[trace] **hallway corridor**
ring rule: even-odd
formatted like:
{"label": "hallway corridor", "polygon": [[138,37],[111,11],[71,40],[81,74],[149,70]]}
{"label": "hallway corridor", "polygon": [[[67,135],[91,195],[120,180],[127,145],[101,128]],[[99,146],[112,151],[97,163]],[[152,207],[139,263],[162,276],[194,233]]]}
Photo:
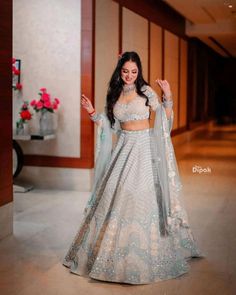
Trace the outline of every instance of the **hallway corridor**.
{"label": "hallway corridor", "polygon": [[[36,190],[23,194],[14,194],[14,236],[10,236],[0,242],[0,289],[2,295],[76,295],[106,295],[110,294],[115,295],[152,295],[231,295],[236,294],[236,213],[236,126],[227,126],[214,126],[190,142],[175,148],[181,177],[183,184],[184,201],[189,217],[190,224],[194,235],[200,248],[207,257],[200,259],[196,258],[190,261],[190,272],[176,279],[160,282],[150,285],[135,286],[109,283],[86,279],[69,273],[68,269],[62,266],[61,262],[78,227],[82,217],[82,211],[88,197],[88,192]],[[199,173],[192,170],[197,166],[207,171]]]}

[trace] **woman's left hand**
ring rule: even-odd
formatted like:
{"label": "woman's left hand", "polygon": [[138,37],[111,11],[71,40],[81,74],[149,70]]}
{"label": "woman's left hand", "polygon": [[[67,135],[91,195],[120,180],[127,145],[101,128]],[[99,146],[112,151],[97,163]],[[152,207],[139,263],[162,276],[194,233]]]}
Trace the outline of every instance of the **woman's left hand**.
{"label": "woman's left hand", "polygon": [[171,92],[170,86],[167,80],[163,80],[157,79],[155,82],[159,85],[161,89],[164,93],[165,96],[167,97],[171,97],[172,93]]}

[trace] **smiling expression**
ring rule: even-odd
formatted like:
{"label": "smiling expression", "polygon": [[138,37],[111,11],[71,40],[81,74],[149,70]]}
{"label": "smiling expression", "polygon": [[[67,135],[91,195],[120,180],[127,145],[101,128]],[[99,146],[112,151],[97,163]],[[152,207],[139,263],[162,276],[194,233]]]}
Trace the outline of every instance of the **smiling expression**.
{"label": "smiling expression", "polygon": [[137,78],[138,74],[138,68],[135,62],[130,61],[126,61],[128,62],[125,62],[121,70],[121,77],[125,84],[133,84]]}

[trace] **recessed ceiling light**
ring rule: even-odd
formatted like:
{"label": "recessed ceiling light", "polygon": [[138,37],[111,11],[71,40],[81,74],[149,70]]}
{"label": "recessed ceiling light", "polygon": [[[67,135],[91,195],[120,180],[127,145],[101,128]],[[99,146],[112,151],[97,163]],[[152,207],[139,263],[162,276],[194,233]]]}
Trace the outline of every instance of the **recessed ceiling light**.
{"label": "recessed ceiling light", "polygon": [[224,5],[231,9],[232,7],[233,9],[233,5],[231,0],[224,0]]}

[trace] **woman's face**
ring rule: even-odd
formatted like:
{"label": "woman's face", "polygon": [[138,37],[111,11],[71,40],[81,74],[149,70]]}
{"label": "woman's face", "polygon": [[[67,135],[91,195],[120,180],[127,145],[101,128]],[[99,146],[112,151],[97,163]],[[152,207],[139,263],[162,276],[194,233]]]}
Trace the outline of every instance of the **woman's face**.
{"label": "woman's face", "polygon": [[138,74],[138,68],[135,62],[130,61],[126,61],[128,62],[125,62],[121,70],[121,77],[125,84],[133,84],[137,78]]}

